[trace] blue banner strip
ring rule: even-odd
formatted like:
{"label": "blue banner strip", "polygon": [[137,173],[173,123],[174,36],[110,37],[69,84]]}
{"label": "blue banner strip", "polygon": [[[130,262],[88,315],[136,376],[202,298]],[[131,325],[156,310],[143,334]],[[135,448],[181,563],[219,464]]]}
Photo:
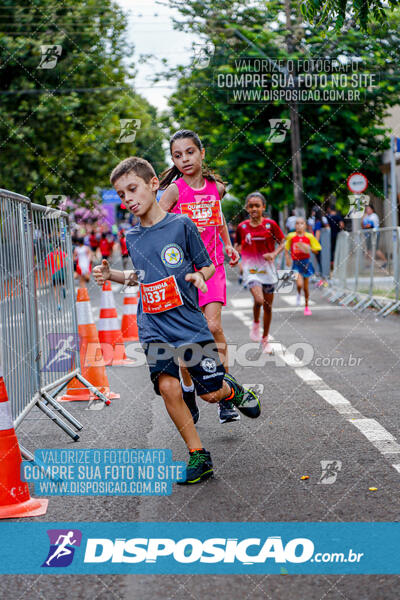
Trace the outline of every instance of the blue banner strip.
{"label": "blue banner strip", "polygon": [[394,574],[400,574],[400,523],[332,523],[198,522],[149,522],[145,523],[123,522],[9,522],[1,521],[0,526],[0,570],[1,574],[22,573],[61,574],[67,573],[120,574],[128,573],[149,574]]}

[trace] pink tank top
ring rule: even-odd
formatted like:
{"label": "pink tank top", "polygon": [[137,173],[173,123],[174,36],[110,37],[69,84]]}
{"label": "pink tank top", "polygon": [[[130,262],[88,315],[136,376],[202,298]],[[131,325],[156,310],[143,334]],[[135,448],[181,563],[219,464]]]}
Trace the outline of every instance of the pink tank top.
{"label": "pink tank top", "polygon": [[[203,188],[199,190],[193,189],[185,182],[182,177],[173,182],[178,186],[179,197],[177,202],[171,211],[178,214],[183,212],[181,206],[182,204],[193,203],[199,203],[208,197],[216,198],[220,202],[220,198],[217,186],[215,182],[205,179],[205,184]],[[218,226],[206,226],[200,235],[211,259],[215,266],[223,264],[224,260],[223,245]]]}

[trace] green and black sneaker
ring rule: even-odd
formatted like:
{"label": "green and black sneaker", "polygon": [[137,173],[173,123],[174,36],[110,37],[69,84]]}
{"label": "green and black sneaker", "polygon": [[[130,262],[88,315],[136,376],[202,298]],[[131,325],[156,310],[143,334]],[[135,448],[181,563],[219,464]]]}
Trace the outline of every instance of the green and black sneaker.
{"label": "green and black sneaker", "polygon": [[207,479],[213,476],[213,466],[210,453],[204,449],[200,450],[196,450],[190,453],[190,457],[186,470],[186,480],[177,481],[177,483],[182,485],[195,484]]}
{"label": "green and black sneaker", "polygon": [[261,410],[261,406],[257,395],[251,390],[247,390],[237,382],[237,381],[231,374],[225,373],[224,378],[233,390],[234,392],[234,396],[228,400],[235,406],[246,416],[250,418],[256,418],[260,416]]}

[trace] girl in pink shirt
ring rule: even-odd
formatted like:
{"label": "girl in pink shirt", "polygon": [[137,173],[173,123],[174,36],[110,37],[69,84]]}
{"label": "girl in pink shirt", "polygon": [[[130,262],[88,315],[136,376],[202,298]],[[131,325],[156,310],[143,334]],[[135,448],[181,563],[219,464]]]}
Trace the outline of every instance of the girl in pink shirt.
{"label": "girl in pink shirt", "polygon": [[[170,150],[174,166],[163,173],[161,177],[160,189],[165,191],[160,200],[160,205],[164,210],[187,215],[196,223],[207,251],[216,268],[216,272],[207,282],[208,291],[204,293],[199,291],[199,305],[203,311],[215,340],[224,366],[228,371],[227,342],[222,328],[221,315],[222,308],[226,303],[226,277],[224,265],[224,250],[231,259],[230,266],[235,266],[239,260],[239,254],[232,246],[220,202],[225,192],[225,184],[203,164],[205,150],[197,134],[189,130],[178,130],[170,140]],[[185,368],[181,368],[184,397],[196,422],[198,418],[198,411],[193,398],[191,377]],[[239,415],[227,401],[226,405],[219,406],[220,418],[221,423],[239,419]]]}

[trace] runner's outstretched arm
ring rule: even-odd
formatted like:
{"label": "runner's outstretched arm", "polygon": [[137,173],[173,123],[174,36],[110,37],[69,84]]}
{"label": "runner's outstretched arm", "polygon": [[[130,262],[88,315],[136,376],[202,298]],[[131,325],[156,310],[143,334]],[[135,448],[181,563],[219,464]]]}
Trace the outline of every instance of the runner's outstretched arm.
{"label": "runner's outstretched arm", "polygon": [[263,257],[266,260],[270,260],[272,261],[281,253],[285,246],[286,241],[284,238],[275,249],[273,252],[264,254]]}
{"label": "runner's outstretched arm", "polygon": [[215,267],[212,262],[210,266],[203,267],[199,270],[192,273],[187,273],[184,280],[189,281],[198,289],[204,293],[208,292],[207,291],[207,286],[205,282],[212,277],[215,272]]}
{"label": "runner's outstretched arm", "polygon": [[132,270],[121,271],[121,270],[110,269],[110,266],[107,260],[103,259],[102,264],[97,266],[93,270],[93,275],[97,284],[101,287],[108,279],[117,283],[129,285],[136,285],[138,281],[136,271]]}
{"label": "runner's outstretched arm", "polygon": [[226,222],[225,216],[223,216],[223,224],[220,228],[220,234],[225,247],[225,250],[229,258],[231,259],[229,263],[231,267],[235,266],[239,261],[240,257],[239,253],[236,248],[232,246]]}

